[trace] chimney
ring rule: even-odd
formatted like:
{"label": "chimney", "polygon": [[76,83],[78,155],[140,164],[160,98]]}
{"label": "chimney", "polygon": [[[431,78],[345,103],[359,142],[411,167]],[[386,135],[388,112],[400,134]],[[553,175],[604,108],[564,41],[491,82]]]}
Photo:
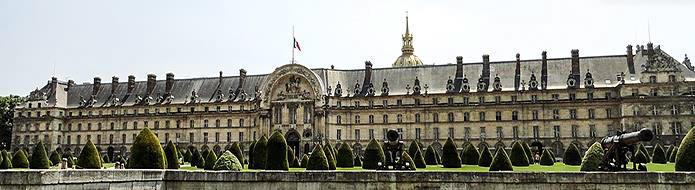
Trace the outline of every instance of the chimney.
{"label": "chimney", "polygon": [[154,89],[156,85],[156,75],[154,74],[148,74],[147,76],[146,93],[149,95]]}
{"label": "chimney", "polygon": [[460,91],[463,81],[464,76],[462,75],[464,74],[463,69],[463,60],[462,62],[463,57],[461,56],[457,56],[456,59],[456,69],[454,81],[454,87],[451,92],[460,92]]}
{"label": "chimney", "polygon": [[545,51],[542,52],[542,57],[541,61],[542,63],[541,80],[541,86],[542,90],[545,90],[547,86],[548,73],[547,64],[547,52]]}
{"label": "chimney", "polygon": [[362,86],[361,87],[359,94],[356,94],[356,96],[366,96],[368,93],[369,85],[371,82],[372,70],[373,64],[369,61],[365,61],[365,73]]}
{"label": "chimney", "polygon": [[654,63],[654,58],[653,56],[655,51],[654,50],[653,45],[650,41],[647,45],[647,54],[648,58],[647,62],[648,65]]}
{"label": "chimney", "polygon": [[129,75],[128,78],[128,86],[127,93],[130,94],[132,93],[135,87],[135,76],[131,75]]}
{"label": "chimney", "polygon": [[100,77],[96,77],[94,78],[93,87],[93,91],[92,95],[96,95],[100,89],[101,85],[101,81]]}
{"label": "chimney", "polygon": [[115,76],[113,76],[112,79],[111,90],[111,94],[115,94],[116,90],[118,87],[119,82],[119,78]]}
{"label": "chimney", "polygon": [[238,91],[242,89],[244,85],[247,72],[245,71],[247,70],[241,69],[239,71],[240,75],[239,73],[239,82],[237,88],[237,93],[235,94],[238,94]]}
{"label": "chimney", "polygon": [[[484,56],[483,54],[483,64],[482,77],[486,85],[486,87],[489,86],[490,84],[490,68],[489,55],[485,54]],[[488,88],[484,88],[486,89]]]}
{"label": "chimney", "polygon": [[166,94],[170,95],[172,92],[174,80],[174,74],[172,73],[167,73],[166,76],[166,81],[165,88]]}
{"label": "chimney", "polygon": [[626,48],[627,54],[627,63],[630,75],[631,74],[635,74],[634,62],[634,58],[632,46],[630,45],[629,44]]}
{"label": "chimney", "polygon": [[72,88],[75,84],[74,80],[68,80],[67,88],[66,91],[69,91],[71,87]]}
{"label": "chimney", "polygon": [[515,74],[514,85],[515,91],[518,91],[520,87],[521,74],[520,73],[520,55],[518,52],[516,55],[516,61]]}
{"label": "chimney", "polygon": [[578,49],[575,49],[571,50],[571,68],[572,79],[573,78],[575,79],[575,83],[574,87],[576,88],[580,86],[580,72],[579,55],[579,51]]}

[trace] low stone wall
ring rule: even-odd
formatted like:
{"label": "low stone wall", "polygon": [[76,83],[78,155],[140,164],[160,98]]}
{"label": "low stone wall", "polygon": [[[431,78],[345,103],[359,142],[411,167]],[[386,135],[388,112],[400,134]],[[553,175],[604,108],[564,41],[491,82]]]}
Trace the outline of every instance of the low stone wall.
{"label": "low stone wall", "polygon": [[0,170],[0,190],[9,189],[174,189],[303,189],[448,189],[592,189],[695,189],[695,173],[690,172],[666,173],[651,172],[647,173],[639,172],[610,173],[604,172],[541,173],[536,172],[438,172],[400,171],[396,172],[354,171],[319,172],[320,171],[294,172],[268,171],[260,172],[231,172],[168,170]]}

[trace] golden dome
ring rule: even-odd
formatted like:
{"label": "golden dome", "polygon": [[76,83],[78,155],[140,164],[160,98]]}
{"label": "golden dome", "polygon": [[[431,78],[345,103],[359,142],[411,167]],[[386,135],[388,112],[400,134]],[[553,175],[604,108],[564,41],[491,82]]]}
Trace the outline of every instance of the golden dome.
{"label": "golden dome", "polygon": [[401,51],[402,51],[402,55],[397,58],[393,65],[393,67],[403,67],[416,66],[423,65],[422,61],[416,56],[412,53],[414,53],[414,49],[412,45],[412,41],[413,37],[411,33],[409,31],[408,21],[408,17],[406,15],[406,31],[404,35],[402,36],[403,44]]}

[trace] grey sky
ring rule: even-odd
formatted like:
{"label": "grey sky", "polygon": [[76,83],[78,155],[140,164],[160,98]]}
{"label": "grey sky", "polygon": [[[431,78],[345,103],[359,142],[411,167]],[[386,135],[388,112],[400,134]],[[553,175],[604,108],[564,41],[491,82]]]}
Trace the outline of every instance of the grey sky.
{"label": "grey sky", "polygon": [[177,78],[204,77],[216,76],[221,69],[226,75],[237,75],[240,67],[252,74],[270,73],[276,67],[288,63],[291,56],[292,25],[303,50],[297,56],[298,62],[312,68],[327,68],[333,65],[340,69],[363,69],[365,60],[371,60],[375,67],[389,67],[400,53],[401,39],[405,23],[405,11],[409,11],[415,53],[426,64],[443,64],[454,62],[456,56],[464,56],[464,62],[480,62],[482,54],[491,54],[491,61],[512,60],[518,51],[523,59],[539,59],[541,51],[546,50],[549,57],[569,57],[571,49],[580,49],[580,56],[625,54],[625,45],[648,42],[647,22],[651,27],[651,40],[682,62],[685,53],[695,53],[693,30],[695,3],[685,0],[652,1],[602,0],[562,1],[558,0],[490,1],[443,1],[439,0],[417,1],[392,0],[384,1],[364,1],[360,0],[340,1],[286,1],[138,0],[103,1],[99,0],[0,0],[0,82],[0,95],[16,94],[24,96],[34,89],[42,86],[55,74],[61,80],[72,79],[79,83],[91,81],[97,75],[107,84],[113,75],[125,80],[131,73],[139,80],[144,80],[149,72],[163,79],[166,72],[173,72]]}

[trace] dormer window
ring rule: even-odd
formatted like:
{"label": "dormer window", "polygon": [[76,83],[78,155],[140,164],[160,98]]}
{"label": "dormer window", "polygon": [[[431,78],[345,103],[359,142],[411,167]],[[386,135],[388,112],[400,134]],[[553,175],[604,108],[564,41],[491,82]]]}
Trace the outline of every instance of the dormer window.
{"label": "dormer window", "polygon": [[656,76],[649,76],[649,83],[653,83],[651,84],[657,83],[657,79]]}

